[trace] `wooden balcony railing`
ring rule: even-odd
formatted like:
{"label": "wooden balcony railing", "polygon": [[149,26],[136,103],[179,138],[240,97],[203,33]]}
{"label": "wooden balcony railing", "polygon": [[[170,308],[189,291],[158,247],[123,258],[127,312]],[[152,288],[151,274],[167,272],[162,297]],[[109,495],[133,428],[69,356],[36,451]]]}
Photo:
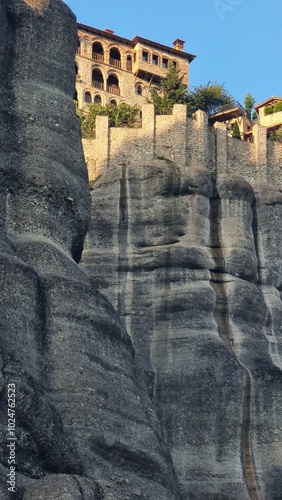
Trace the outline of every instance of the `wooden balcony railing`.
{"label": "wooden balcony railing", "polygon": [[120,95],[120,88],[116,85],[107,85],[107,92],[117,95]]}
{"label": "wooden balcony railing", "polygon": [[102,54],[93,52],[92,55],[92,59],[99,62],[104,62],[104,55]]}
{"label": "wooden balcony railing", "polygon": [[104,89],[104,83],[102,82],[93,80],[92,82],[92,86],[95,88],[102,90]]}
{"label": "wooden balcony railing", "polygon": [[120,68],[121,66],[121,61],[117,59],[111,58],[109,59],[110,65]]}
{"label": "wooden balcony railing", "polygon": [[231,101],[230,103],[220,106],[214,108],[210,114],[210,116],[233,109],[237,108],[241,110],[242,114],[246,114],[246,111],[241,104],[237,101]]}

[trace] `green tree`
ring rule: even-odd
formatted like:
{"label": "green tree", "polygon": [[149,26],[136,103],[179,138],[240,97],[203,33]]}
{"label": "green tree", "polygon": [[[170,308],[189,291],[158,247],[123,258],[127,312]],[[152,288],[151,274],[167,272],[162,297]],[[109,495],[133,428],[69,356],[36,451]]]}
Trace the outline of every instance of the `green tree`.
{"label": "green tree", "polygon": [[131,105],[124,103],[122,103],[116,106],[112,105],[106,106],[106,113],[109,118],[109,125],[112,127],[130,127],[132,128],[136,126],[137,122],[137,117],[140,111],[137,105]]}
{"label": "green tree", "polygon": [[109,104],[109,105],[104,106],[100,104],[94,104],[92,103],[87,105],[82,109],[77,109],[76,111],[81,126],[82,136],[87,137],[92,137],[95,128],[96,118],[97,115],[109,116],[109,126],[114,127],[132,127],[136,126],[139,109],[136,105],[129,105],[124,103],[114,106]]}
{"label": "green tree", "polygon": [[274,107],[272,106],[267,106],[265,107],[264,108],[264,115],[266,116],[274,113]]}
{"label": "green tree", "polygon": [[154,88],[152,89],[151,94],[151,101],[155,107],[155,113],[160,115],[167,114],[171,114],[172,110],[174,104],[186,104],[187,100],[187,88],[183,82],[183,76],[180,76],[179,71],[172,63],[169,63],[168,71],[165,77],[163,77],[160,83],[160,91],[158,91]]}
{"label": "green tree", "polygon": [[247,93],[244,98],[244,107],[247,113],[248,118],[251,119],[252,113],[253,108],[255,103],[256,102],[254,97],[249,93]]}
{"label": "green tree", "polygon": [[210,115],[216,112],[218,107],[228,104],[232,103],[233,99],[229,92],[225,89],[224,84],[220,84],[216,82],[209,82],[205,85],[200,85],[192,88],[188,93],[187,98],[188,112],[188,116],[200,109]]}
{"label": "green tree", "polygon": [[240,131],[239,126],[237,121],[235,121],[233,125],[232,132],[232,137],[234,138],[241,139]]}
{"label": "green tree", "polygon": [[274,107],[274,112],[277,112],[282,111],[282,101],[278,101],[278,103],[277,101]]}
{"label": "green tree", "polygon": [[282,143],[282,126],[281,126],[275,131],[271,131],[270,134],[269,139],[277,142]]}

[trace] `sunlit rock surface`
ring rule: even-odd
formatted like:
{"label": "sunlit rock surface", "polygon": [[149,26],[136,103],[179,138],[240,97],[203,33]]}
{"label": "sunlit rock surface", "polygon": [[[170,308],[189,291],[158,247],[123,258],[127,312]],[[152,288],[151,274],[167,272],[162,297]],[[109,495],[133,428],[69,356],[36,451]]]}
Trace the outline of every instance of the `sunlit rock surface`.
{"label": "sunlit rock surface", "polygon": [[[64,3],[58,0],[43,1],[27,0],[0,0],[1,29],[0,34],[0,103],[0,230],[1,234],[0,249],[0,389],[1,393],[0,426],[0,499],[37,499],[151,499],[167,500],[180,498],[178,482],[173,469],[171,457],[149,395],[135,367],[132,343],[112,306],[94,287],[78,265],[90,217],[90,196],[87,173],[81,145],[79,127],[73,103],[74,83],[74,57],[77,45],[76,23],[73,15]],[[16,489],[7,483],[10,457],[8,434],[8,387],[15,387],[16,409]]]}
{"label": "sunlit rock surface", "polygon": [[[74,58],[77,42],[75,18],[65,4],[58,0],[0,0],[1,29],[0,34],[0,277],[0,499],[35,500],[187,500],[248,500],[280,500],[282,488],[281,276],[282,200],[280,189],[263,184],[250,185],[238,177],[219,176],[215,181],[205,169],[188,169],[160,159],[145,165],[117,166],[94,183],[92,194],[92,215],[90,224],[90,193],[73,102],[74,80]],[[8,389],[15,388],[16,408],[16,491],[9,491],[7,482],[11,453],[8,447],[8,404]]]}
{"label": "sunlit rock surface", "polygon": [[136,353],[135,364],[146,385],[162,425],[165,438],[171,452],[183,499],[277,499],[281,497],[282,457],[281,444],[282,440],[281,303],[281,255],[282,199],[279,190],[267,185],[251,185],[238,177],[221,175],[214,182],[208,171],[179,168],[169,161],[157,160],[147,165],[119,166],[103,175],[93,186],[91,226],[86,238],[82,266],[92,281],[112,302],[132,339]]}

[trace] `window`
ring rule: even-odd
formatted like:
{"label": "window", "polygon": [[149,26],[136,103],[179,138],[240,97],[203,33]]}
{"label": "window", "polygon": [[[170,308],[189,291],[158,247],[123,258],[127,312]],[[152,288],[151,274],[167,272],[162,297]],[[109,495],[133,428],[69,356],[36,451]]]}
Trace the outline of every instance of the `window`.
{"label": "window", "polygon": [[153,54],[152,57],[152,64],[157,65],[159,64],[159,57],[157,55]]}
{"label": "window", "polygon": [[96,68],[93,68],[92,73],[92,86],[97,89],[103,90],[104,88],[104,83],[103,76],[100,70]]}
{"label": "window", "polygon": [[167,58],[163,58],[162,61],[162,67],[164,68],[168,68],[168,59]]}
{"label": "window", "polygon": [[84,94],[84,102],[89,103],[91,103],[91,96],[90,92],[86,91]]}
{"label": "window", "polygon": [[136,62],[136,52],[134,52],[133,59],[134,62]]}
{"label": "window", "polygon": [[102,102],[101,96],[98,94],[97,93],[94,97],[94,104],[101,104]]}
{"label": "window", "polygon": [[110,51],[110,58],[109,60],[110,64],[116,67],[120,68],[121,66],[121,56],[119,50],[116,48],[111,48]]}
{"label": "window", "polygon": [[104,53],[102,45],[98,42],[96,42],[92,44],[92,56],[93,60],[95,60],[99,62],[103,62],[104,60]]}
{"label": "window", "polygon": [[149,62],[149,55],[147,51],[142,51],[142,61],[145,62]]}
{"label": "window", "polygon": [[128,54],[126,61],[126,67],[127,71],[132,71],[132,57],[129,55]]}
{"label": "window", "polygon": [[117,106],[117,103],[115,99],[111,99],[110,101],[110,105],[115,106]]}
{"label": "window", "polygon": [[116,75],[111,74],[113,75],[109,75],[107,81],[107,92],[114,93],[112,94],[120,95],[119,81]]}
{"label": "window", "polygon": [[136,94],[138,95],[142,95],[142,88],[141,84],[137,84],[135,88]]}
{"label": "window", "polygon": [[177,68],[177,62],[176,61],[172,61],[172,65],[176,68]]}

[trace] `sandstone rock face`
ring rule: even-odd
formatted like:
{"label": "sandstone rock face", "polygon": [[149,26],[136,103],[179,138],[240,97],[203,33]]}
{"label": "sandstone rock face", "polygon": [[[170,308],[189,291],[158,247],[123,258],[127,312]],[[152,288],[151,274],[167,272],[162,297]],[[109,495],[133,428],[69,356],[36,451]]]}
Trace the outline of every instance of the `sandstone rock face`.
{"label": "sandstone rock face", "polygon": [[[61,0],[0,0],[1,31],[0,36],[1,107],[0,134],[0,274],[1,278],[0,299],[0,445],[0,498],[35,499],[150,499],[152,490],[155,500],[179,499],[179,488],[161,426],[146,388],[136,371],[132,342],[112,306],[94,287],[78,265],[90,217],[90,196],[78,125],[73,103],[74,81],[74,56],[77,45],[75,17]],[[8,484],[11,454],[8,444],[16,437],[16,491]],[[13,428],[14,414],[11,410],[8,424],[8,409],[13,410],[13,394],[15,394],[16,434]]]}
{"label": "sandstone rock face", "polygon": [[180,485],[181,499],[254,499],[273,500],[281,497],[282,458],[281,449],[282,432],[281,287],[281,246],[282,200],[280,191],[268,185],[251,185],[237,177],[221,175],[214,182],[208,170],[179,167],[168,161],[156,160],[147,165],[123,165],[107,172],[94,184],[92,194],[92,217],[81,264],[91,280],[115,307],[132,340],[136,352],[135,363],[140,378],[146,385],[161,423]]}

